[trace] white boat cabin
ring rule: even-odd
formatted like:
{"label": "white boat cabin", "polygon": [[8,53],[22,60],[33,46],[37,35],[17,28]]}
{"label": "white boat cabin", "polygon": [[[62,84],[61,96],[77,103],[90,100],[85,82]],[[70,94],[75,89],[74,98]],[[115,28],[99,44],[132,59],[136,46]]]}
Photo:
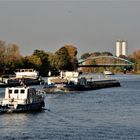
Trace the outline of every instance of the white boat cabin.
{"label": "white boat cabin", "polygon": [[16,74],[16,78],[30,78],[37,79],[39,76],[39,74],[36,70],[32,69],[17,69],[15,73]]}
{"label": "white boat cabin", "polygon": [[12,104],[15,106],[19,105],[19,104],[23,105],[35,103],[43,101],[44,98],[43,98],[42,94],[38,94],[40,93],[38,92],[33,88],[27,87],[13,87],[9,88],[6,88],[5,91],[5,96],[3,100],[2,101],[2,106]]}

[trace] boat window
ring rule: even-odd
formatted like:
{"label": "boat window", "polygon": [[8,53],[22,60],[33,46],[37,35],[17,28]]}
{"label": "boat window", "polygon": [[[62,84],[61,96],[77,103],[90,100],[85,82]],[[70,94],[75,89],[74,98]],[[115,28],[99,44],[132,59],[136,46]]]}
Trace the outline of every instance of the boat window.
{"label": "boat window", "polygon": [[9,90],[10,95],[12,92],[12,90]]}
{"label": "boat window", "polygon": [[24,94],[25,90],[21,90],[21,94]]}
{"label": "boat window", "polygon": [[17,94],[18,92],[18,90],[15,90],[14,93]]}

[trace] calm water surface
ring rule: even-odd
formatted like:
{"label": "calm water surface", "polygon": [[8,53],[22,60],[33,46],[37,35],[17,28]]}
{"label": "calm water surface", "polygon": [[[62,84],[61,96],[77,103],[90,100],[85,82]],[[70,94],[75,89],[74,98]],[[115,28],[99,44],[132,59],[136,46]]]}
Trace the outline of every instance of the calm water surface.
{"label": "calm water surface", "polygon": [[[0,140],[40,140],[38,139],[45,140],[140,140],[140,75],[115,75],[115,78],[119,79],[121,83],[121,87],[109,88],[97,90],[82,92],[78,92],[67,94],[47,95],[46,100],[46,107],[51,111],[40,112],[42,113],[36,113],[6,114],[0,115]],[[5,95],[3,94],[4,89],[0,89],[0,96],[1,98]]]}

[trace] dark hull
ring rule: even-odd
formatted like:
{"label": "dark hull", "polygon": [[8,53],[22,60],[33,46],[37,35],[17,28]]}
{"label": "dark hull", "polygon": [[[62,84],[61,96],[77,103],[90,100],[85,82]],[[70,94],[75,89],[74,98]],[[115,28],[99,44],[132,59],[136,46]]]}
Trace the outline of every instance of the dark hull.
{"label": "dark hull", "polygon": [[25,105],[19,104],[16,109],[12,108],[13,107],[8,107],[8,105],[6,106],[0,106],[0,113],[14,113],[14,112],[18,113],[19,111],[19,113],[26,112],[36,112],[44,110],[44,102],[38,102],[40,103],[26,104]]}
{"label": "dark hull", "polygon": [[[19,81],[20,80],[9,80],[8,83],[2,83],[0,84],[0,88],[10,87],[14,87],[19,86],[21,85]],[[33,85],[39,85],[43,84],[44,81],[42,79],[41,81],[37,79],[24,79],[24,83],[26,86]]]}
{"label": "dark hull", "polygon": [[62,92],[77,91],[84,91],[98,89],[104,88],[115,87],[119,87],[120,85],[119,81],[115,80],[103,80],[101,81],[90,81],[86,83],[88,84],[84,85],[66,85],[62,87],[52,86],[46,86],[44,89],[45,92],[48,93],[53,93]]}

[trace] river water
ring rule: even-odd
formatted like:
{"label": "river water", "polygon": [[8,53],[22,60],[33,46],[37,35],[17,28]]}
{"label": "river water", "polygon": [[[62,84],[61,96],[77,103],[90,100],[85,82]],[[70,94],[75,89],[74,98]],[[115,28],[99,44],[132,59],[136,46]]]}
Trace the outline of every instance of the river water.
{"label": "river water", "polygon": [[[47,111],[36,113],[28,113],[0,114],[0,140],[63,140],[140,140],[140,75],[113,75],[120,80],[121,87],[109,88],[89,91],[79,92],[74,92],[65,94],[47,95],[46,100],[45,98]],[[4,95],[4,89],[0,89],[0,97],[2,98]]]}

